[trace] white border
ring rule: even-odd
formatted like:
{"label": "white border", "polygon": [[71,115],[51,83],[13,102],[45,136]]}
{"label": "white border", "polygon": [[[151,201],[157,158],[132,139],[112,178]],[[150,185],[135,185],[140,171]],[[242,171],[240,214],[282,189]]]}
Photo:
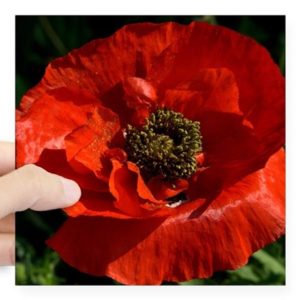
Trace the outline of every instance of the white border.
{"label": "white border", "polygon": [[8,299],[39,299],[70,298],[74,300],[83,298],[94,299],[153,299],[154,297],[172,299],[188,299],[192,298],[209,299],[300,299],[299,284],[299,255],[300,251],[299,242],[299,205],[300,201],[299,192],[299,159],[300,155],[299,138],[300,103],[299,76],[300,68],[299,9],[297,9],[297,1],[265,0],[238,1],[234,0],[221,0],[197,1],[193,0],[177,1],[163,1],[159,0],[145,1],[96,1],[63,1],[59,0],[43,1],[26,0],[26,1],[9,0],[0,2],[0,140],[14,141],[14,77],[15,67],[14,46],[15,30],[14,19],[16,14],[34,14],[38,15],[73,14],[83,15],[88,14],[131,14],[142,15],[146,14],[179,15],[203,15],[207,14],[220,15],[229,15],[274,14],[287,15],[287,138],[287,202],[287,287],[241,287],[229,286],[221,287],[217,286],[203,287],[192,286],[188,287],[171,286],[167,287],[38,287],[14,287],[14,268],[4,268],[0,270],[0,286],[1,294]]}
{"label": "white border", "polygon": [[1,38],[0,47],[0,115],[0,141],[9,141],[13,142],[15,138],[14,137],[15,128],[14,119],[14,107],[15,73],[14,44],[15,28],[14,21],[14,17],[12,12],[8,13],[2,8],[2,4],[0,4],[0,40]]}

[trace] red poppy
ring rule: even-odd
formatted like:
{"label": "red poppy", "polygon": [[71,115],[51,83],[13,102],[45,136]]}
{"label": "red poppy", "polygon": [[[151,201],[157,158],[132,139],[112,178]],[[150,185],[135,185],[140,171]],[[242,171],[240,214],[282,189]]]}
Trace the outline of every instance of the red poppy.
{"label": "red poppy", "polygon": [[78,182],[82,189],[82,197],[78,203],[64,210],[70,217],[48,243],[64,261],[83,272],[98,276],[107,275],[124,284],[158,284],[164,281],[184,281],[189,279],[210,277],[215,271],[238,268],[245,264],[252,253],[284,234],[284,153],[282,149],[284,142],[284,78],[266,50],[251,39],[222,27],[195,22],[187,26],[174,23],[154,24],[143,23],[125,26],[109,38],[95,40],[50,63],[41,82],[23,97],[17,119],[17,166],[34,163]]}

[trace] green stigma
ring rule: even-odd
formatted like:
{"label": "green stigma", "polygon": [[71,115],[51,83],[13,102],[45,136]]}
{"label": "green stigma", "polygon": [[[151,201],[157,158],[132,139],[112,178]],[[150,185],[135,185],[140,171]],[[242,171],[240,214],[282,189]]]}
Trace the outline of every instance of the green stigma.
{"label": "green stigma", "polygon": [[200,123],[196,121],[192,121],[186,118],[180,113],[165,109],[159,109],[150,115],[143,127],[139,129],[129,125],[127,126],[125,140],[126,138],[126,147],[129,160],[137,164],[143,174],[149,178],[154,176],[161,175],[164,179],[173,180],[181,178],[188,178],[196,171],[197,167],[196,154],[200,153],[202,149],[201,144]]}

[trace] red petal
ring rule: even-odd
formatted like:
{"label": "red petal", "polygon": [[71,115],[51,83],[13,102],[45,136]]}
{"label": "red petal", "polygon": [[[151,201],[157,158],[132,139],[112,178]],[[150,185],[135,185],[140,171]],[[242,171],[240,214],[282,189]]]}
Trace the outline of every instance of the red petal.
{"label": "red petal", "polygon": [[166,203],[162,200],[159,199],[166,199],[164,198],[158,198],[154,197],[154,196],[149,188],[145,182],[143,178],[137,165],[129,161],[127,164],[129,170],[137,174],[137,183],[136,190],[138,194],[141,198],[149,201],[155,203],[159,204],[163,204]]}
{"label": "red petal", "polygon": [[71,217],[87,216],[90,217],[110,217],[120,219],[127,219],[131,217],[126,214],[116,208],[114,204],[114,199],[110,193],[96,193],[85,190],[82,191],[82,196],[79,202],[76,203],[72,206],[64,209],[65,212]]}
{"label": "red petal", "polygon": [[199,198],[215,197],[218,192],[223,188],[229,186],[249,174],[263,167],[268,157],[262,151],[261,146],[254,134],[252,129],[245,125],[243,117],[237,114],[215,112],[209,111],[200,116],[200,124],[204,154],[204,162],[202,162],[202,167],[189,181],[190,184],[189,193],[192,199]]}
{"label": "red petal", "polygon": [[[184,31],[185,27],[176,25],[172,23],[158,24],[152,24],[145,23],[141,24],[133,24],[124,27],[109,38],[95,40],[78,49],[72,51],[67,55],[51,62],[48,66],[41,82],[24,96],[20,106],[25,113],[31,105],[43,94],[57,88],[64,87],[80,89],[87,91],[100,99],[110,91],[114,87],[119,83],[124,82],[129,78],[139,77],[143,81],[149,69],[152,64],[153,58],[158,56],[163,50],[179,38],[179,34]],[[116,97],[113,101],[117,103],[117,111],[120,112],[122,99]],[[153,91],[148,89],[149,95],[154,96]],[[146,116],[146,110],[142,113]],[[142,85],[143,93],[145,86]]]}
{"label": "red petal", "polygon": [[217,69],[200,69],[191,79],[185,78],[172,89],[167,89],[161,102],[161,105],[168,107],[176,111],[182,112],[185,117],[196,120],[199,119],[199,114],[202,114],[206,111],[212,111],[232,113],[236,113],[241,114],[239,107],[239,94],[237,85],[233,74],[230,70],[222,68]]}
{"label": "red petal", "polygon": [[136,177],[133,173],[128,170],[127,166],[123,164],[116,160],[112,160],[113,168],[110,175],[109,184],[110,191],[112,195],[116,198],[115,207],[128,214],[131,216],[141,216],[145,211],[141,208],[140,204],[142,204],[141,199],[137,193],[136,188]]}
{"label": "red petal", "polygon": [[141,78],[135,77],[128,77],[123,83],[124,95],[124,99],[126,102],[127,106],[133,110],[132,116],[129,120],[130,124],[137,126],[138,125],[143,125],[146,119],[149,115],[152,109],[152,107],[156,106],[157,95],[155,89],[150,83],[145,80]]}
{"label": "red petal", "polygon": [[186,190],[187,190],[189,185],[187,180],[181,179],[177,180],[173,183],[170,183],[165,181],[158,177],[154,177],[149,180],[148,185],[149,188],[156,199],[167,199],[171,197],[173,197]]}
{"label": "red petal", "polygon": [[81,218],[69,219],[54,237],[49,240],[48,244],[59,253],[66,262],[83,272],[95,275],[107,275],[122,283],[131,284],[160,284],[163,280],[172,281],[183,281],[195,278],[205,278],[211,276],[213,272],[220,270],[235,269],[247,263],[249,256],[255,251],[276,239],[284,233],[284,152],[280,151],[270,159],[265,169],[256,172],[225,191],[200,215],[196,211],[180,213],[165,220],[161,218],[142,220],[119,220],[103,218]]}
{"label": "red petal", "polygon": [[[64,86],[71,87],[75,87],[87,90],[98,97],[102,95],[115,85],[130,76],[137,77],[144,77],[148,70],[154,57],[158,56],[164,49],[178,38],[178,34],[183,31],[184,27],[173,24],[175,23],[155,24],[144,23],[142,24],[132,24],[124,27],[108,38],[95,40],[78,49],[72,51],[67,55],[51,62],[48,66],[43,80],[36,89],[33,97],[50,89]],[[32,101],[24,98],[25,106],[31,105]]]}
{"label": "red petal", "polygon": [[150,107],[155,104],[157,97],[155,88],[148,82],[145,80],[141,78],[135,77],[129,77],[124,81],[123,85],[126,97],[125,100],[127,103],[128,107],[135,109],[137,109],[141,107],[146,106]]}
{"label": "red petal", "polygon": [[109,173],[104,166],[103,162],[104,154],[108,150],[112,140],[120,128],[118,116],[110,110],[100,105],[92,114],[85,125],[77,129],[66,137],[65,141],[67,157],[70,162],[74,161],[84,166],[95,173],[95,175],[102,179],[106,179]]}
{"label": "red petal", "polygon": [[102,96],[102,101],[104,105],[108,107],[119,115],[122,127],[126,127],[127,124],[131,124],[135,126],[143,125],[150,112],[157,106],[157,97],[156,90],[151,83],[141,78],[135,77],[129,77],[117,84],[115,86]]}
{"label": "red petal", "polygon": [[[201,174],[200,179],[196,181],[195,188],[198,192],[193,198],[206,197],[209,191],[217,192],[222,186],[231,184],[246,175],[262,167],[267,158],[260,153],[261,149],[261,145],[254,135],[253,129],[246,125],[239,107],[238,89],[232,72],[227,69],[202,69],[193,74],[192,79],[179,82],[174,89],[168,89],[165,94],[160,104],[168,107],[176,111],[182,112],[184,116],[194,120],[199,120],[201,129],[203,148],[205,152],[205,159],[206,167],[210,167]],[[252,159],[256,157],[256,161]],[[218,183],[218,187],[214,186]]]}
{"label": "red petal", "polygon": [[159,57],[154,59],[151,70],[148,73],[147,79],[155,83],[160,90],[175,88],[180,82],[194,78],[198,74],[200,69],[215,68],[226,68],[233,73],[239,90],[239,105],[243,113],[252,124],[256,134],[266,153],[268,153],[267,158],[281,147],[284,142],[284,112],[285,108],[284,99],[284,79],[277,65],[275,64],[267,51],[253,40],[245,36],[233,31],[220,26],[213,26],[205,23],[195,22],[185,28],[184,34],[162,52]]}
{"label": "red petal", "polygon": [[54,90],[38,98],[26,114],[19,113],[16,128],[17,150],[17,164],[21,165],[29,163],[34,163],[38,160],[41,153],[45,148],[52,149],[64,149],[64,137],[76,128],[86,122],[87,113],[93,109],[97,100],[85,92],[63,88]]}

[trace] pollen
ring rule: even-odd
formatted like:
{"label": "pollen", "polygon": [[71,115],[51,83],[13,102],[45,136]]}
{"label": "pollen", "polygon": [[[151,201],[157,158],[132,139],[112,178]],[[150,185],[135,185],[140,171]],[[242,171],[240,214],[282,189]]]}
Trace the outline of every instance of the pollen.
{"label": "pollen", "polygon": [[197,162],[196,157],[202,150],[202,139],[200,131],[200,122],[190,120],[186,118],[180,113],[164,108],[158,110],[151,114],[142,128],[138,128],[128,125],[125,132],[126,144],[126,148],[129,160],[137,164],[144,175],[148,178],[159,175],[168,180],[175,180],[181,178],[189,178],[194,174],[197,168]]}

